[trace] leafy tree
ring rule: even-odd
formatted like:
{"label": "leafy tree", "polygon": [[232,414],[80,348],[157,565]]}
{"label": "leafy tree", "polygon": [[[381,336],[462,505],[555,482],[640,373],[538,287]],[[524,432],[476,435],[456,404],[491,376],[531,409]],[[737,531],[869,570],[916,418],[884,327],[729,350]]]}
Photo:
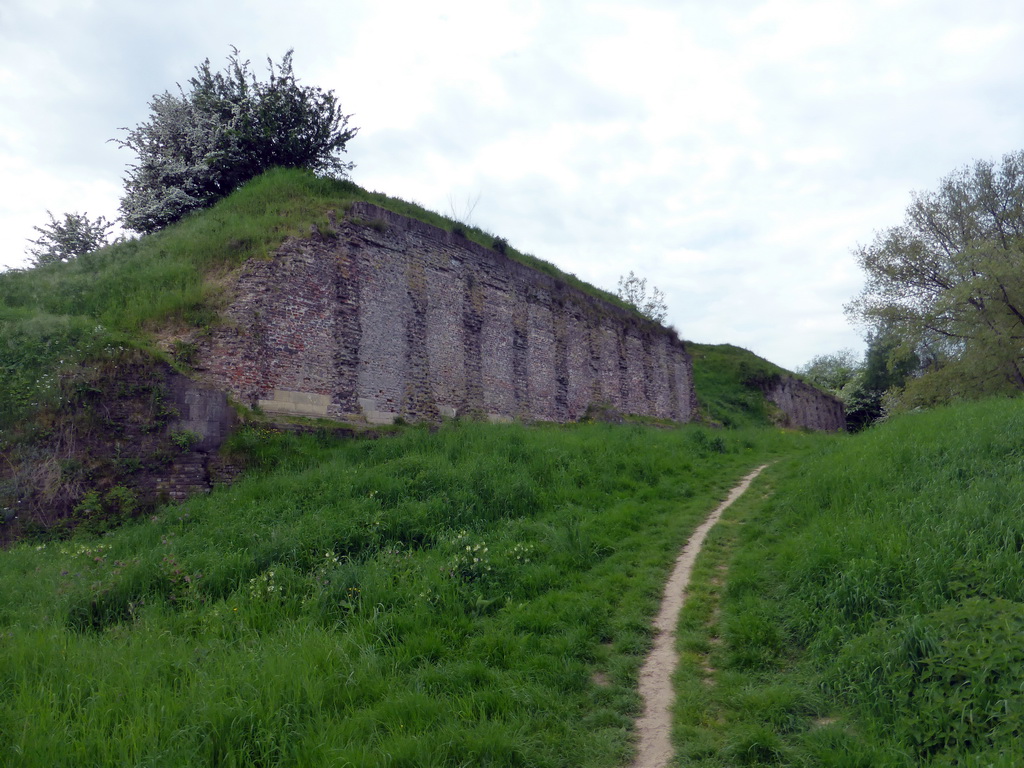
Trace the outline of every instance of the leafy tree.
{"label": "leafy tree", "polygon": [[[873,243],[854,251],[868,278],[861,295],[847,306],[847,313],[868,327],[896,338],[901,355],[916,357],[919,378],[933,377],[942,369],[944,380],[960,382],[954,389],[979,393],[1024,389],[1024,151],[1006,155],[999,164],[981,161],[944,177],[936,191],[914,194],[903,224],[878,233]],[[910,380],[908,390],[927,388]]]}
{"label": "leafy tree", "polygon": [[812,384],[836,396],[843,402],[846,413],[847,429],[852,432],[861,430],[885,415],[895,404],[904,385],[920,368],[920,360],[917,355],[903,352],[899,338],[886,328],[869,335],[866,356],[860,360],[852,350],[844,349],[836,353],[816,356],[798,371]]}
{"label": "leafy tree", "polygon": [[663,291],[653,286],[649,297],[647,291],[647,278],[639,278],[631,269],[628,276],[620,276],[618,283],[617,296],[626,303],[633,307],[644,316],[658,323],[663,323],[667,315],[667,307]]}
{"label": "leafy tree", "polygon": [[109,232],[115,225],[101,216],[92,221],[86,213],[65,213],[62,220],[56,219],[51,212],[47,211],[50,223],[44,227],[33,227],[41,236],[37,239],[28,241],[34,246],[27,249],[27,253],[32,257],[32,264],[36,267],[54,263],[68,262],[84,254],[96,250],[109,244]]}
{"label": "leafy tree", "polygon": [[846,406],[848,431],[854,432],[864,428],[891,412],[893,394],[901,389],[909,379],[919,372],[921,363],[918,355],[905,349],[899,336],[888,328],[881,328],[868,337],[868,347],[863,364],[857,373],[844,388],[841,396]]}
{"label": "leafy tree", "polygon": [[198,66],[186,89],[179,86],[177,95],[168,92],[155,96],[150,104],[150,119],[127,131],[126,139],[113,141],[137,153],[137,162],[129,167],[121,209],[125,226],[140,233],[150,233],[179,219],[188,212],[208,206],[253,177],[275,166],[307,168],[319,174],[343,176],[354,166],[340,159],[358,129],[347,127],[350,116],[343,114],[333,91],[300,85],[293,72],[291,51],[287,52],[278,66],[268,59],[269,76],[266,82],[258,80],[247,61],[240,61],[234,49],[224,72],[213,72],[208,59]]}
{"label": "leafy tree", "polygon": [[851,349],[843,349],[836,353],[815,356],[807,364],[796,371],[805,376],[811,383],[820,388],[838,396],[849,383],[862,369],[862,363]]}

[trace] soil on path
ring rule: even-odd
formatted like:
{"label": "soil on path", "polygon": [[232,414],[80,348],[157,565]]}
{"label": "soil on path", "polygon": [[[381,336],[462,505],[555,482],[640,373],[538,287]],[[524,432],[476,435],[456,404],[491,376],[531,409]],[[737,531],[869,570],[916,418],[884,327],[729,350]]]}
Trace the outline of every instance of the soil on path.
{"label": "soil on path", "polygon": [[678,659],[675,649],[676,627],[696,559],[708,533],[727,508],[746,491],[752,482],[767,465],[762,465],[750,473],[731,491],[727,497],[695,531],[681,552],[664,590],[660,611],[654,622],[656,633],[653,647],[640,672],[639,691],[644,701],[644,714],[637,720],[638,754],[631,768],[661,768],[668,765],[673,756],[670,738],[671,727],[672,679]]}

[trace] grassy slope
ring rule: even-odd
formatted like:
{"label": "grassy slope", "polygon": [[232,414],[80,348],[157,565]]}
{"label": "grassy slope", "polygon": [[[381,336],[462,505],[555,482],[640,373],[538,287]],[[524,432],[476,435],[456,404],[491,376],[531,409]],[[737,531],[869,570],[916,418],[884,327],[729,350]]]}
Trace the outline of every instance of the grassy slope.
{"label": "grassy slope", "polygon": [[715,433],[697,425],[678,430],[592,425],[528,428],[465,424],[430,432],[419,428],[382,441],[338,443],[244,432],[234,447],[260,456],[271,470],[100,538],[18,547],[0,554],[0,763],[15,759],[19,765],[171,765],[614,766],[629,758],[631,719],[637,714],[636,677],[665,574],[687,534],[739,476],[768,455],[835,438],[762,431]]}
{"label": "grassy slope", "polygon": [[767,401],[759,388],[749,383],[753,380],[764,379],[779,375],[794,375],[746,350],[729,344],[711,345],[686,342],[693,360],[695,387],[705,421],[731,427],[765,426],[773,423],[773,405]]}
{"label": "grassy slope", "polygon": [[[372,765],[386,752],[396,765],[408,764],[613,765],[627,753],[637,663],[647,643],[646,628],[666,567],[689,530],[733,479],[772,450],[825,438],[752,433],[669,432],[595,427],[504,431],[468,426],[429,436],[417,431],[391,442],[328,449],[308,440],[287,449],[243,435],[251,448],[272,457],[305,456],[303,461],[101,540],[18,548],[0,556],[0,755],[19,754],[29,764],[213,761],[283,765],[335,760]],[[254,181],[216,207],[149,238],[93,253],[74,263],[0,276],[0,424],[56,400],[58,377],[81,359],[118,355],[121,347],[147,346],[152,331],[174,325],[204,326],[216,321],[218,276],[246,259],[270,253],[286,237],[328,227],[326,212],[360,198],[450,229],[452,222],[405,202],[295,172],[275,172]],[[697,390],[709,419],[735,428],[771,423],[770,407],[746,380],[783,371],[737,347],[692,344]],[[772,754],[732,733],[732,755]],[[523,262],[577,284],[548,264],[511,251]],[[488,546],[483,566],[464,552]],[[468,236],[488,247],[494,238],[471,229]],[[592,671],[610,679],[609,687],[592,683]]]}
{"label": "grassy slope", "polygon": [[[866,766],[958,765],[1013,766],[1024,764],[1024,645],[1024,515],[1024,404],[1019,399],[986,401],[907,416],[832,444],[811,460],[783,462],[767,476],[775,495],[767,501],[755,495],[739,502],[716,532],[699,568],[700,585],[682,620],[685,664],[680,676],[676,735],[687,765],[728,766],[747,764]],[[725,586],[715,566],[730,563]]]}

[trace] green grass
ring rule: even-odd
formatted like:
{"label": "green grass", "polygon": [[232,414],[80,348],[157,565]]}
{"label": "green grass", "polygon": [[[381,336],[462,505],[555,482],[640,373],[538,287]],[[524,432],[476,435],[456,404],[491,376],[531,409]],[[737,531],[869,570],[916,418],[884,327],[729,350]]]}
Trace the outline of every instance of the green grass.
{"label": "green grass", "polygon": [[774,424],[775,406],[765,399],[763,392],[755,383],[779,376],[794,375],[746,350],[729,344],[712,345],[686,342],[693,361],[694,384],[703,417],[707,421],[729,427],[767,426]]}
{"label": "green grass", "polygon": [[33,766],[167,765],[616,766],[630,758],[632,721],[639,709],[635,682],[666,572],[689,533],[741,475],[768,456],[833,438],[767,431],[713,432],[694,426],[676,430],[598,425],[527,427],[453,424],[434,432],[422,428],[373,442],[243,431],[231,449],[251,455],[262,469],[235,486],[160,512],[100,538],[20,545],[0,554],[0,763]]}
{"label": "green grass", "polygon": [[764,764],[812,766],[1019,765],[1024,761],[1024,567],[1024,401],[1000,399],[907,416],[829,445],[817,456],[799,462],[784,461],[767,473],[762,488],[773,492],[770,499],[751,494],[730,509],[699,564],[698,599],[686,608],[681,622],[683,663],[675,728],[684,765],[705,766]]}

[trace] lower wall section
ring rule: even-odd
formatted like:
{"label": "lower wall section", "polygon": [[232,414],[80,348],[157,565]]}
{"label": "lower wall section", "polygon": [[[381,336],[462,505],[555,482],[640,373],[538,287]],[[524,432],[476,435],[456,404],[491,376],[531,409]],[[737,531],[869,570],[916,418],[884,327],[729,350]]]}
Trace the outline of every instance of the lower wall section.
{"label": "lower wall section", "polygon": [[670,331],[451,233],[359,202],[331,236],[289,241],[269,260],[248,262],[238,277],[224,323],[201,348],[197,368],[205,380],[246,403],[274,412],[388,423],[400,417],[412,421],[463,415],[500,421],[512,419],[567,421],[580,419],[592,404],[608,405],[622,412],[687,422],[697,414],[690,358],[682,342]]}
{"label": "lower wall section", "polygon": [[213,485],[232,479],[240,470],[217,451],[233,427],[234,413],[222,391],[200,385],[139,351],[127,351],[122,359],[99,368],[80,368],[66,383],[67,399],[58,412],[51,428],[25,441],[14,441],[0,448],[0,546],[27,535],[64,535],[79,525],[93,533],[105,531],[129,517],[152,512],[159,504],[210,491]]}
{"label": "lower wall section", "polygon": [[763,385],[763,390],[767,399],[777,405],[787,419],[786,426],[826,431],[841,431],[845,429],[845,414],[843,404],[836,398],[798,379],[787,377],[778,377]]}

